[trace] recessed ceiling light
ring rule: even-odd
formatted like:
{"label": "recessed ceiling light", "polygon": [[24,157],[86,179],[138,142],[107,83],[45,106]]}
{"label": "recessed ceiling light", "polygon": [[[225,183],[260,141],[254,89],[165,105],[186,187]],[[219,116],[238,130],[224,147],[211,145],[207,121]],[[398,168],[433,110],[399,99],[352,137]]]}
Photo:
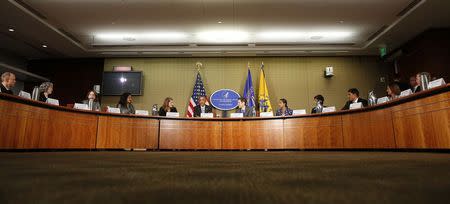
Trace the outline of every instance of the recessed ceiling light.
{"label": "recessed ceiling light", "polygon": [[48,46],[44,44],[45,45],[42,45],[43,48],[47,48]]}
{"label": "recessed ceiling light", "polygon": [[219,24],[220,24],[224,23],[221,21],[216,22]]}
{"label": "recessed ceiling light", "polygon": [[8,30],[9,32],[13,32],[16,31],[12,28],[9,28]]}

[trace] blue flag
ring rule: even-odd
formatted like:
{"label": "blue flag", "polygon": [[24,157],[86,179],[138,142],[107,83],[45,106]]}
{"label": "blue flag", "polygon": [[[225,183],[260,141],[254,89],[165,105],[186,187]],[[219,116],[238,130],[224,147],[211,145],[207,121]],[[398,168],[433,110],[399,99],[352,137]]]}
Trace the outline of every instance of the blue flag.
{"label": "blue flag", "polygon": [[247,99],[247,106],[250,107],[254,107],[255,105],[255,98],[254,89],[253,87],[251,73],[249,68],[248,70],[248,74],[247,79],[245,85],[243,97]]}

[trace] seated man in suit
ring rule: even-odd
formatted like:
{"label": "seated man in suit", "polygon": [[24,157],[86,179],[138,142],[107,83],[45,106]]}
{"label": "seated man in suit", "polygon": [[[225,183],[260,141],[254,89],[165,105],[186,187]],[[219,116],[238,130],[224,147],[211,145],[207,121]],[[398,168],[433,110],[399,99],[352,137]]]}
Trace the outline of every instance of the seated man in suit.
{"label": "seated man in suit", "polygon": [[242,97],[238,99],[238,110],[237,108],[236,113],[243,113],[243,117],[253,117],[255,116],[255,112],[253,108],[247,106],[247,99]]}
{"label": "seated man in suit", "polygon": [[16,80],[16,78],[14,74],[9,72],[6,72],[1,75],[1,83],[0,87],[1,93],[3,93],[13,95],[13,91],[11,89],[15,86]]}
{"label": "seated man in suit", "polygon": [[350,104],[354,103],[358,103],[360,102],[362,103],[362,107],[367,107],[368,103],[368,101],[364,99],[360,98],[359,97],[359,92],[356,88],[352,88],[350,89],[349,89],[347,94],[348,96],[348,100],[345,105],[341,110],[346,110],[350,109]]}
{"label": "seated man in suit", "polygon": [[194,117],[200,117],[201,115],[201,113],[212,113],[212,107],[208,105],[206,105],[206,96],[200,96],[199,99],[199,105],[195,106],[194,109]]}

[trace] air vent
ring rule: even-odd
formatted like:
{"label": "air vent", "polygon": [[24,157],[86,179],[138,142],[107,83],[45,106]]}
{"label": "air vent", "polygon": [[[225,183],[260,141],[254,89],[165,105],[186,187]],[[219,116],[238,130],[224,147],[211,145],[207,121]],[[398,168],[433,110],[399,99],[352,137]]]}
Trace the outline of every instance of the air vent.
{"label": "air vent", "polygon": [[42,14],[32,7],[30,6],[26,3],[21,0],[14,0],[15,2],[23,7],[36,16],[43,20],[47,20],[47,17],[46,17]]}
{"label": "air vent", "polygon": [[397,14],[397,17],[401,17],[403,16],[416,6],[418,4],[423,0],[414,0],[409,4],[401,11]]}
{"label": "air vent", "polygon": [[386,25],[385,25],[383,26],[370,36],[367,40],[368,41],[370,41],[374,39],[389,27]]}

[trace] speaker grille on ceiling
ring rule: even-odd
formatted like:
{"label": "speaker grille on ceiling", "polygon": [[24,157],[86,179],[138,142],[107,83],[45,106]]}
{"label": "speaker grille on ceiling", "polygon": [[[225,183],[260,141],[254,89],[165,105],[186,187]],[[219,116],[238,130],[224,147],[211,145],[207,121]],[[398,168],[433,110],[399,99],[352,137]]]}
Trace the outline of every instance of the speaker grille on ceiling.
{"label": "speaker grille on ceiling", "polygon": [[26,9],[30,12],[34,14],[36,16],[40,18],[40,19],[47,20],[47,17],[45,16],[41,13],[32,7],[27,4],[28,3],[23,2],[23,0],[13,0],[17,3]]}
{"label": "speaker grille on ceiling", "polygon": [[402,10],[397,14],[397,17],[401,17],[405,15],[407,13],[418,4],[423,0],[414,0],[409,4]]}
{"label": "speaker grille on ceiling", "polygon": [[385,30],[389,27],[386,25],[383,26],[370,36],[367,40],[368,41],[370,41],[374,39],[375,38]]}

